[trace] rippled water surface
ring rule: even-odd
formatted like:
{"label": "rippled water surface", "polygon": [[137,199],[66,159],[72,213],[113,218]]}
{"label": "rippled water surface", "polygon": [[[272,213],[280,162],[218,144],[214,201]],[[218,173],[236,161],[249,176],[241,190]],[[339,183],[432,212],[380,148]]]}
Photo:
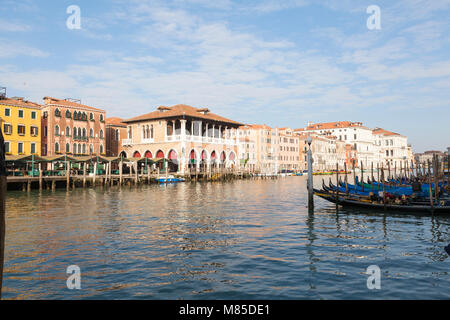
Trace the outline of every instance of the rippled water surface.
{"label": "rippled water surface", "polygon": [[[173,185],[153,185],[136,188],[90,189],[77,189],[68,193],[64,190],[25,193],[16,191],[7,193],[7,227],[4,284],[4,299],[308,299],[450,299],[450,260],[443,248],[450,242],[449,233],[450,218],[373,212],[369,214],[354,210],[341,210],[337,215],[334,205],[316,198],[315,215],[308,215],[305,190],[306,177],[288,177],[275,180],[248,180],[223,183],[185,183]],[[70,264],[81,267],[81,290],[68,290],[66,269]],[[371,264],[381,267],[381,290],[368,290],[366,270]]]}

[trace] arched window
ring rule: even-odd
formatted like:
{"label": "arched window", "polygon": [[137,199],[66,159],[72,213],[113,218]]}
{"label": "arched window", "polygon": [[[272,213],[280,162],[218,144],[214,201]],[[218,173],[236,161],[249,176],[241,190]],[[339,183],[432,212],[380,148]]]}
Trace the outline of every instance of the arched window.
{"label": "arched window", "polygon": [[59,109],[57,107],[55,110],[55,115],[56,117],[60,117],[61,115],[61,113]]}
{"label": "arched window", "polygon": [[58,136],[59,136],[60,132],[60,129],[58,125],[56,125],[55,128],[55,135]]}
{"label": "arched window", "polygon": [[120,140],[120,133],[119,129],[116,129],[115,134],[115,140],[118,141]]}
{"label": "arched window", "polygon": [[75,142],[73,145],[73,154],[77,154],[77,145]]}
{"label": "arched window", "polygon": [[68,143],[66,143],[66,153],[69,153],[70,151],[70,144]]}
{"label": "arched window", "polygon": [[69,138],[70,134],[70,129],[67,125],[65,132],[66,136],[68,136]]}
{"label": "arched window", "polygon": [[55,144],[55,152],[59,152],[59,144],[57,141]]}
{"label": "arched window", "polygon": [[82,149],[81,144],[78,144],[78,153],[81,154],[82,153]]}
{"label": "arched window", "polygon": [[92,154],[93,152],[93,147],[92,143],[89,147],[89,153]]}
{"label": "arched window", "polygon": [[103,131],[101,128],[100,133],[100,139],[103,139]]}
{"label": "arched window", "polygon": [[68,109],[66,112],[66,116],[65,114],[66,118],[71,118],[71,113]]}
{"label": "arched window", "polygon": [[100,114],[100,121],[103,122],[104,121],[104,117],[103,114]]}
{"label": "arched window", "polygon": [[84,143],[82,147],[83,154],[86,154],[86,146]]}
{"label": "arched window", "polygon": [[82,132],[81,128],[78,128],[78,136],[81,137],[82,136]]}
{"label": "arched window", "polygon": [[87,120],[87,115],[84,111],[82,115],[82,120],[85,121]]}
{"label": "arched window", "polygon": [[92,132],[94,132],[92,128],[91,127],[89,131],[90,133],[90,137],[93,138],[94,137],[94,133]]}
{"label": "arched window", "polygon": [[150,138],[153,139],[153,125],[151,125],[150,130]]}
{"label": "arched window", "polygon": [[83,128],[83,137],[86,137],[86,130],[87,129]]}
{"label": "arched window", "polygon": [[93,113],[90,113],[90,120],[93,121],[94,120],[94,116]]}
{"label": "arched window", "polygon": [[103,154],[103,145],[100,145],[100,154]]}
{"label": "arched window", "polygon": [[76,120],[78,120],[78,112],[76,111],[74,111],[73,115],[73,119]]}

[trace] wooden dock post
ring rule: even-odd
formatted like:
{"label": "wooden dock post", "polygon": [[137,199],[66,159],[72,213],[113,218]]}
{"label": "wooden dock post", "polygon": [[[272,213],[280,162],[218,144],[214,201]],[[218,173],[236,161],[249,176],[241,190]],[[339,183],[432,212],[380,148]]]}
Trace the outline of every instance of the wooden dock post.
{"label": "wooden dock post", "polygon": [[42,175],[43,174],[42,169],[42,165],[43,164],[39,163],[39,191],[42,191],[43,184]]}
{"label": "wooden dock post", "polygon": [[363,161],[361,161],[361,181],[362,189],[363,193],[365,191],[364,186],[364,178],[363,165]]}
{"label": "wooden dock post", "polygon": [[337,162],[336,167],[336,208],[338,214],[339,193],[339,165]]}
{"label": "wooden dock post", "polygon": [[307,142],[309,146],[309,148],[307,153],[308,171],[308,185],[307,183],[308,191],[308,205],[309,213],[313,213],[314,209],[314,201],[313,180],[313,160],[311,147],[312,139],[310,136],[307,138]]}
{"label": "wooden dock post", "polygon": [[67,162],[66,160],[66,190],[69,191],[70,189],[70,162]]}
{"label": "wooden dock post", "polygon": [[83,165],[83,188],[87,187],[86,186],[86,164],[88,163],[84,162]]}
{"label": "wooden dock post", "polygon": [[139,184],[138,183],[138,163],[137,160],[134,164],[135,170],[135,185]]}
{"label": "wooden dock post", "polygon": [[384,165],[382,165],[382,170],[381,175],[382,179],[383,195],[383,203],[384,209],[386,212],[386,202],[385,185],[385,178],[384,169]]}
{"label": "wooden dock post", "polygon": [[0,298],[1,300],[2,290],[3,269],[4,261],[4,256],[5,234],[6,230],[5,207],[6,190],[7,186],[6,177],[5,156],[5,152],[4,141],[2,133],[2,129],[0,127]]}
{"label": "wooden dock post", "polygon": [[346,192],[347,196],[349,194],[348,183],[348,177],[347,168],[347,164],[348,163],[344,162],[345,178]]}
{"label": "wooden dock post", "polygon": [[373,182],[374,178],[374,173],[373,175],[374,167],[373,162],[371,162],[371,192],[375,191],[374,190]]}
{"label": "wooden dock post", "polygon": [[94,165],[93,181],[93,187],[97,186],[96,185],[96,181],[97,167],[97,162],[95,162]]}
{"label": "wooden dock post", "polygon": [[123,180],[123,161],[122,158],[119,164],[119,186],[122,186]]}
{"label": "wooden dock post", "polygon": [[391,172],[390,161],[388,161],[388,182],[390,186],[391,175]]}
{"label": "wooden dock post", "polygon": [[355,193],[357,193],[356,180],[355,165],[355,160],[353,160],[353,175],[354,185],[354,189]]}

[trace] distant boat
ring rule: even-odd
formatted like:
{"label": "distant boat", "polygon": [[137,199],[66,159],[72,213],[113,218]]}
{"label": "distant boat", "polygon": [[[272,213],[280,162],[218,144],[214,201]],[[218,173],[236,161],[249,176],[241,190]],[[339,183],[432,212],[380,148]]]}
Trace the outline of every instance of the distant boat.
{"label": "distant boat", "polygon": [[295,173],[295,176],[303,176],[303,173],[301,172],[297,172],[299,173]]}
{"label": "distant boat", "polygon": [[170,183],[183,182],[186,180],[183,178],[176,178],[173,176],[170,176],[166,177],[156,178],[157,182],[162,183]]}

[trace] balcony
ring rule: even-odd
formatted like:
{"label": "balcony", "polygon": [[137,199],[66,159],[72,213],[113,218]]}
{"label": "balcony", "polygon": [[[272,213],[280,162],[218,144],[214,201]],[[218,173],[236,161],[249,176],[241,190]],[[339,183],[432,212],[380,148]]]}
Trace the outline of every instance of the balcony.
{"label": "balcony", "polygon": [[132,144],[132,139],[123,139],[122,142],[122,146],[131,146]]}
{"label": "balcony", "polygon": [[149,138],[147,139],[141,139],[141,144],[147,144],[154,143],[154,139],[153,138]]}

